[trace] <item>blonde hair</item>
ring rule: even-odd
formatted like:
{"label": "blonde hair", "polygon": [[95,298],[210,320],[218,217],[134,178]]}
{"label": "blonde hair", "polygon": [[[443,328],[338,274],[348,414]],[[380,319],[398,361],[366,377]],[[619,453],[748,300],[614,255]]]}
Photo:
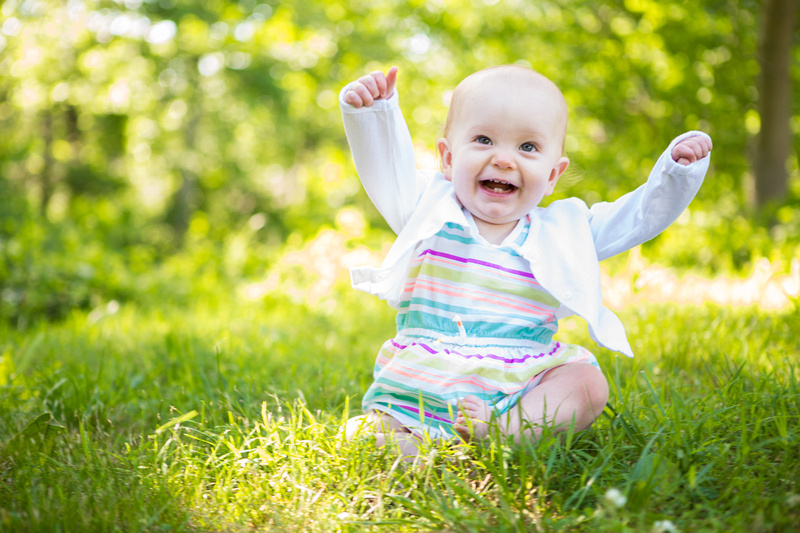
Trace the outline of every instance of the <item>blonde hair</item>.
{"label": "blonde hair", "polygon": [[458,84],[453,92],[442,134],[446,139],[451,131],[463,101],[474,88],[491,79],[500,78],[506,83],[520,85],[532,88],[542,88],[554,96],[556,104],[562,108],[564,120],[563,124],[562,147],[563,153],[567,127],[568,113],[566,102],[558,86],[548,78],[537,71],[530,68],[517,65],[501,65],[487,68],[476,72],[468,76]]}

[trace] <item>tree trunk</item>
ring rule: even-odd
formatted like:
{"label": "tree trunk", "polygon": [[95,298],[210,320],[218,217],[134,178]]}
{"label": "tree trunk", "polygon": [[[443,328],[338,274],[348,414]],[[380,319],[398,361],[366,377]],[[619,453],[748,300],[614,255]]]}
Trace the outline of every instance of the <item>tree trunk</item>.
{"label": "tree trunk", "polygon": [[786,197],[788,179],[787,162],[791,148],[792,135],[790,125],[792,99],[790,70],[793,35],[797,19],[798,0],[765,0],[759,50],[760,77],[759,82],[759,112],[761,120],[761,129],[757,139],[754,159],[755,191],[757,208],[772,202],[779,202]]}
{"label": "tree trunk", "polygon": [[53,118],[50,110],[46,109],[43,114],[42,119],[42,138],[44,143],[43,154],[43,166],[39,175],[40,197],[40,212],[42,217],[46,217],[48,207],[53,193],[54,183],[53,185],[54,161],[52,154],[53,137]]}
{"label": "tree trunk", "polygon": [[[197,176],[193,168],[185,162],[180,162],[179,167],[181,179],[181,185],[172,198],[172,205],[167,217],[173,228],[174,236],[174,243],[177,248],[183,248],[186,234],[193,214],[195,210],[194,197],[197,192]],[[195,89],[188,98],[188,119],[183,127],[184,139],[184,149],[188,155],[196,151],[197,138],[201,117],[200,113],[202,96],[199,89]],[[197,79],[191,81],[196,88],[198,84]]]}

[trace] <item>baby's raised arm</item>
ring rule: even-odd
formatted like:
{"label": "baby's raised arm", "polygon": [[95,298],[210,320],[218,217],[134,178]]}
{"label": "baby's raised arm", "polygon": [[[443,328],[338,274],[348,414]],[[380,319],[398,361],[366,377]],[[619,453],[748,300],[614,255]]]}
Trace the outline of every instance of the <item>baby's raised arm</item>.
{"label": "baby's raised arm", "polygon": [[676,138],[661,155],[650,173],[646,183],[613,202],[597,202],[590,207],[591,223],[598,259],[602,260],[627,250],[656,236],[676,220],[690,203],[699,189],[709,166],[712,143],[707,134],[697,131],[690,131]]}
{"label": "baby's raised arm", "polygon": [[358,108],[371,106],[375,100],[382,99],[387,99],[391,97],[394,91],[398,69],[398,67],[393,67],[385,74],[379,70],[360,78],[354,83],[346,93],[344,97],[344,101],[351,106]]}
{"label": "baby's raised arm", "polygon": [[707,156],[713,147],[712,142],[709,138],[700,136],[693,136],[683,140],[674,146],[671,155],[674,161],[682,165],[686,166]]}
{"label": "baby's raised arm", "polygon": [[393,67],[385,74],[378,71],[362,77],[346,86],[340,93],[340,105],[347,137],[359,177],[371,200],[395,232],[400,232],[413,212],[423,191],[429,182],[429,176],[416,171],[413,143],[399,106],[398,93],[395,89],[398,69]]}

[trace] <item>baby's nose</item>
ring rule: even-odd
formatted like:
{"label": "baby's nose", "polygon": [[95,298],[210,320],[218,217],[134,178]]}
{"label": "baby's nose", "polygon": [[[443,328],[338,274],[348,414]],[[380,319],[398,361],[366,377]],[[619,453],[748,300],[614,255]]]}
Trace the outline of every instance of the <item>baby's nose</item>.
{"label": "baby's nose", "polygon": [[492,163],[495,167],[503,169],[509,169],[514,168],[514,160],[513,155],[506,150],[498,150],[494,155],[492,159]]}

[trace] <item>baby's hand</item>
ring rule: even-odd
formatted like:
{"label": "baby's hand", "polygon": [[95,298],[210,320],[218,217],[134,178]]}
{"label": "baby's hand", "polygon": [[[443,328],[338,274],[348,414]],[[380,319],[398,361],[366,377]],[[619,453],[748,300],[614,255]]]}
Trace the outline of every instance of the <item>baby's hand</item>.
{"label": "baby's hand", "polygon": [[383,99],[387,99],[392,96],[394,91],[398,69],[398,67],[393,67],[384,75],[382,71],[377,71],[358,79],[346,93],[343,100],[348,104],[358,108],[372,106],[375,100]]}
{"label": "baby's hand", "polygon": [[671,153],[673,160],[682,165],[686,166],[707,156],[712,149],[712,144],[709,138],[698,136],[694,136],[683,140],[675,145]]}

